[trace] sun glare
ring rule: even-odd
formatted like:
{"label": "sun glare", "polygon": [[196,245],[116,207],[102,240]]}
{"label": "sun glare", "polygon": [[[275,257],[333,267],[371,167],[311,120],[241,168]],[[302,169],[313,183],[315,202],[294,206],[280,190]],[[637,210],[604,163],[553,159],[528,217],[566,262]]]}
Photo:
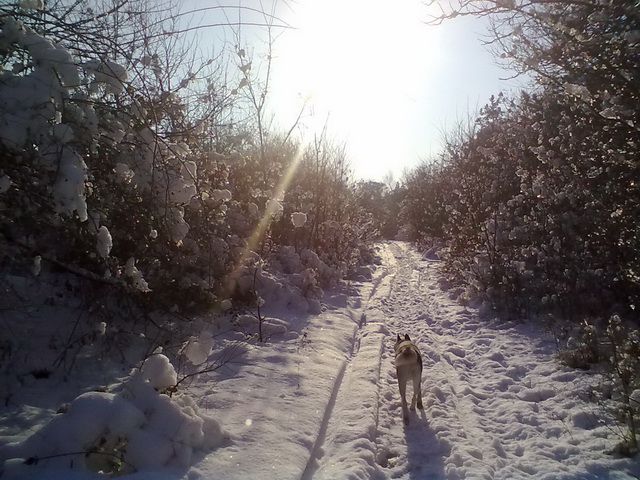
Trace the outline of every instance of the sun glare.
{"label": "sun glare", "polygon": [[406,0],[391,2],[356,0],[327,0],[319,1],[307,0],[292,5],[293,12],[288,20],[296,29],[283,34],[276,47],[276,74],[274,78],[274,95],[278,110],[291,110],[290,118],[303,99],[307,99],[314,116],[305,120],[310,132],[317,131],[328,118],[330,131],[347,142],[354,169],[371,177],[380,177],[393,168],[396,155],[413,155],[408,146],[412,120],[411,107],[425,86],[431,63],[427,57],[435,57],[434,39],[435,33],[420,22],[426,13],[420,1]]}

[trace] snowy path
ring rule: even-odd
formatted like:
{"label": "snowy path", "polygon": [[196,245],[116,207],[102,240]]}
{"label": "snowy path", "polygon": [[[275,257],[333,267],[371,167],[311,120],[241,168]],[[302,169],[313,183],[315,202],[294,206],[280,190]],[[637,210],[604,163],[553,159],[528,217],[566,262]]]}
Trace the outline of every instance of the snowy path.
{"label": "snowy path", "polygon": [[[211,400],[216,408],[227,411],[230,426],[249,415],[266,424],[276,423],[279,428],[237,432],[233,448],[233,465],[222,460],[230,451],[215,452],[191,472],[190,478],[242,478],[262,478],[270,469],[277,477],[307,480],[351,478],[372,479],[404,478],[419,479],[603,479],[632,479],[640,474],[638,461],[614,458],[603,453],[617,441],[608,428],[596,422],[597,407],[578,399],[590,380],[590,375],[564,368],[555,362],[553,342],[534,327],[479,319],[476,312],[458,305],[438,285],[440,262],[426,260],[406,243],[392,242],[381,245],[382,264],[372,282],[359,287],[359,294],[349,298],[344,305],[320,316],[308,331],[313,350],[297,360],[300,373],[294,402],[289,402],[286,382],[277,383],[277,367],[269,377],[268,391],[283,392],[277,396],[260,396],[261,410],[237,413],[237,405]],[[422,386],[425,411],[412,412],[410,426],[403,426],[392,351],[396,332],[409,333],[422,351],[424,366]],[[253,470],[244,463],[253,461],[267,466]],[[234,391],[253,389],[241,386]]]}
{"label": "snowy path", "polygon": [[[360,478],[473,479],[558,478],[606,478],[617,466],[604,452],[608,444],[601,438],[609,432],[603,426],[597,432],[590,405],[576,401],[574,392],[582,387],[578,373],[563,369],[554,361],[552,341],[539,338],[522,326],[490,326],[478,319],[476,314],[455,303],[438,286],[438,263],[426,261],[405,243],[390,243],[383,246],[383,265],[370,292],[363,292],[368,299],[363,306],[367,322],[361,329],[359,336],[360,347],[353,356],[344,378],[354,377],[348,382],[343,381],[325,437],[324,453],[315,476],[307,475],[302,478]],[[425,412],[413,413],[409,427],[403,425],[393,357],[393,341],[396,332],[409,333],[421,348],[424,362],[423,385]],[[364,342],[371,347],[362,354]],[[621,471],[617,478],[626,478]]]}
{"label": "snowy path", "polygon": [[[604,411],[586,400],[591,385],[603,382],[597,375],[563,367],[555,361],[555,345],[551,338],[535,325],[479,318],[477,311],[463,307],[451,298],[457,293],[441,289],[441,262],[425,259],[407,243],[390,242],[379,245],[382,261],[371,282],[353,283],[325,295],[322,314],[310,316],[290,307],[286,301],[265,311],[266,343],[249,343],[231,315],[194,319],[194,325],[211,335],[216,333],[213,358],[229,352],[232,359],[214,372],[198,375],[175,396],[188,418],[162,415],[155,408],[145,409],[149,432],[162,431],[167,443],[147,442],[152,436],[143,438],[150,465],[122,480],[233,480],[266,479],[290,480],[389,479],[441,480],[493,479],[628,480],[640,478],[640,457],[628,459],[606,455],[619,441],[613,420],[603,424]],[[19,454],[10,446],[53,419],[53,432],[62,432],[63,418],[85,425],[74,417],[56,416],[60,404],[76,396],[78,385],[53,378],[33,381],[24,388],[24,401],[15,401],[0,419],[0,453]],[[424,411],[411,412],[409,427],[403,424],[393,357],[395,333],[408,333],[423,353],[424,370],[422,380]],[[15,460],[0,476],[4,479],[100,480],[105,476],[71,469],[64,453],[53,467],[44,461],[32,467]],[[170,439],[180,442],[201,417],[191,417],[191,401],[221,424],[225,432],[206,450],[172,449]],[[85,372],[92,385],[102,386],[110,375],[95,370],[108,368],[98,357],[95,363],[87,362]],[[152,471],[160,452],[169,457],[186,451],[179,461]],[[92,420],[86,425],[91,435],[102,416],[83,408]],[[246,315],[242,328],[257,329],[254,318]],[[75,439],[66,426],[60,438]],[[62,442],[61,452],[78,451]],[[194,434],[192,441],[206,440]],[[67,310],[57,312],[63,320]]]}

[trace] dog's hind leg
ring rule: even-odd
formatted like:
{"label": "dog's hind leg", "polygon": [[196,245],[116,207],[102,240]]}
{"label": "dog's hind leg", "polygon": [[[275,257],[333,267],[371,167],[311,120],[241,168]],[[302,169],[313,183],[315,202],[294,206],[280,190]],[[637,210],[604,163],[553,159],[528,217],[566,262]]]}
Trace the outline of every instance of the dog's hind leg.
{"label": "dog's hind leg", "polygon": [[416,374],[412,375],[412,381],[413,385],[412,398],[410,408],[411,411],[415,411],[416,405],[417,395],[416,378]]}
{"label": "dog's hind leg", "polygon": [[415,409],[416,399],[417,401],[417,408],[422,410],[423,408],[421,386],[421,376],[419,373],[413,376],[413,390],[412,409]]}
{"label": "dog's hind leg", "polygon": [[407,381],[406,377],[400,375],[400,372],[398,372],[398,381],[401,399],[402,410],[403,420],[405,425],[409,425],[409,414],[407,406],[406,395],[406,389]]}
{"label": "dog's hind leg", "polygon": [[416,407],[416,402],[418,398],[418,392],[417,387],[419,390],[420,386],[416,387],[416,381],[414,376],[413,381],[413,391],[411,404],[410,409],[411,411],[415,411]]}

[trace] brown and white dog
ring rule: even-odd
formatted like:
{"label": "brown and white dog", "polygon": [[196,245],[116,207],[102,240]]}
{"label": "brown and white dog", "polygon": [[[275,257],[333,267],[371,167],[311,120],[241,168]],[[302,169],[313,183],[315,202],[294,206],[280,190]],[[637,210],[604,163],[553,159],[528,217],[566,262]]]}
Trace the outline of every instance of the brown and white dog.
{"label": "brown and white dog", "polygon": [[409,415],[406,398],[406,386],[409,379],[413,380],[413,395],[410,409],[414,411],[417,403],[417,409],[423,409],[421,389],[421,376],[423,367],[421,353],[406,333],[403,340],[398,333],[394,349],[395,353],[395,362],[402,406],[403,420],[406,426],[409,424]]}

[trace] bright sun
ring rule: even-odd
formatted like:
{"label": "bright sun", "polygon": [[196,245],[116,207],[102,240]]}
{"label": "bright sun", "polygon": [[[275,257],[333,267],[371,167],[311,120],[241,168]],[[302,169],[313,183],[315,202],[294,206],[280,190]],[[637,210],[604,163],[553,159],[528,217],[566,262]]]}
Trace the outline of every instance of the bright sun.
{"label": "bright sun", "polygon": [[411,107],[423,90],[429,73],[430,57],[435,55],[434,34],[421,21],[425,16],[424,5],[418,0],[400,0],[396,2],[373,0],[306,0],[292,5],[293,12],[288,20],[296,29],[285,32],[275,45],[274,103],[280,112],[299,108],[301,98],[307,98],[315,115],[307,125],[316,131],[329,115],[329,126],[332,132],[348,142],[350,155],[357,174],[379,178],[394,167],[398,155],[417,155],[406,142],[412,121]]}

